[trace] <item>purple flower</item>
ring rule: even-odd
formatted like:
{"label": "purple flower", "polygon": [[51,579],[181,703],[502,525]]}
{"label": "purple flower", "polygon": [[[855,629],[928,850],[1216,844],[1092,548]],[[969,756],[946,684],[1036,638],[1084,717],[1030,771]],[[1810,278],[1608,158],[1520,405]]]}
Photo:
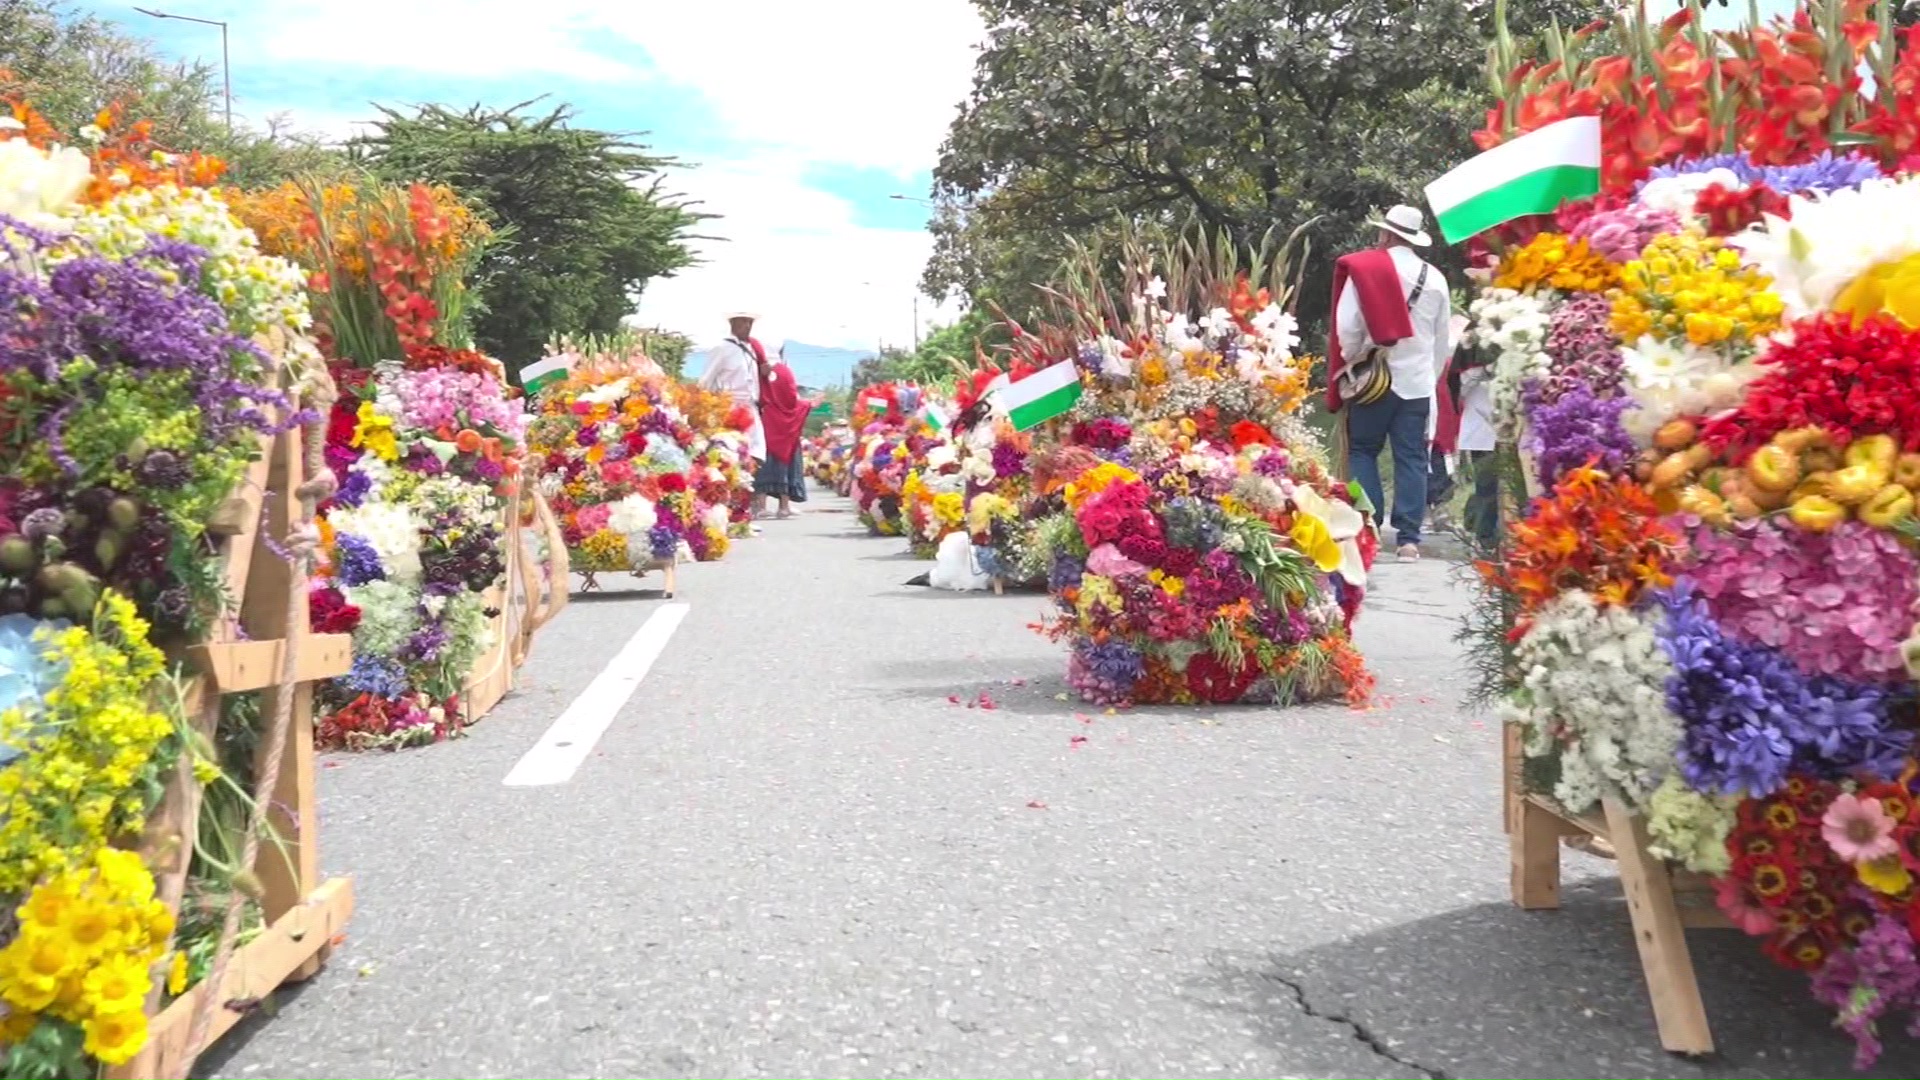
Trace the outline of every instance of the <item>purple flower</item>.
{"label": "purple flower", "polygon": [[654,558],[662,560],[673,558],[678,549],[680,535],[671,524],[661,520],[649,530],[649,543],[650,551]]}
{"label": "purple flower", "polygon": [[1623,384],[1624,370],[1618,340],[1610,329],[1611,302],[1600,294],[1582,293],[1555,308],[1544,348],[1555,362],[1538,391],[1542,400],[1553,401],[1577,386],[1584,386],[1598,396],[1611,396]]}
{"label": "purple flower", "polygon": [[395,658],[358,653],[354,658],[350,672],[341,678],[342,684],[356,693],[365,693],[387,699],[397,699],[409,693],[411,685],[404,667]]}
{"label": "purple flower", "polygon": [[[1727,169],[1748,185],[1761,183],[1783,194],[1810,192],[1826,193],[1859,187],[1867,181],[1884,175],[1877,163],[1870,159],[1852,154],[1836,156],[1829,150],[1813,160],[1795,165],[1756,166],[1743,154],[1723,154],[1682,160],[1656,167],[1649,173],[1648,180]],[[1638,186],[1644,188],[1646,180]]]}
{"label": "purple flower", "polygon": [[372,480],[366,473],[356,470],[347,472],[338,487],[331,501],[332,505],[350,509],[359,507],[372,490]]}
{"label": "purple flower", "polygon": [[1123,705],[1129,702],[1132,690],[1144,671],[1144,660],[1140,653],[1130,645],[1120,641],[1099,643],[1083,640],[1076,644],[1069,658],[1068,681],[1089,702],[1106,705]]}
{"label": "purple flower", "polygon": [[342,583],[350,587],[359,586],[385,578],[385,572],[377,553],[369,541],[356,535],[337,532],[335,539],[335,558]]}
{"label": "purple flower", "polygon": [[1056,552],[1049,573],[1049,590],[1056,596],[1060,595],[1065,589],[1079,586],[1085,572],[1085,565],[1084,561],[1064,552]]}
{"label": "purple flower", "polygon": [[1585,386],[1574,386],[1553,402],[1543,401],[1538,380],[1523,386],[1523,404],[1530,422],[1523,448],[1535,458],[1541,484],[1549,486],[1566,473],[1596,459],[1598,469],[1615,473],[1634,457],[1635,445],[1622,426],[1621,417],[1632,404],[1630,397],[1598,397]]}
{"label": "purple flower", "polygon": [[[43,277],[17,263],[0,264],[0,318],[7,319],[11,332],[0,336],[0,373],[21,397],[43,400],[39,432],[53,461],[77,480],[114,462],[75,460],[64,444],[65,429],[75,409],[110,387],[124,386],[127,380],[171,376],[180,382],[196,409],[199,438],[215,447],[240,444],[258,434],[282,431],[307,417],[293,414],[287,396],[260,385],[257,375],[272,365],[257,345],[230,332],[223,308],[198,291],[206,252],[189,244],[156,238],[139,254],[122,262],[87,254],[55,266]],[[31,249],[45,246],[39,233],[22,229]],[[90,369],[73,364],[76,356],[90,359]]]}
{"label": "purple flower", "polygon": [[450,632],[444,624],[439,622],[430,622],[413,633],[399,651],[401,658],[411,663],[429,663],[437,659],[450,640]]}
{"label": "purple flower", "polygon": [[1660,639],[1676,669],[1667,686],[1668,705],[1685,725],[1680,757],[1683,776],[1697,790],[1762,797],[1779,789],[1790,771],[1833,779],[1862,775],[1886,778],[1897,776],[1913,743],[1913,732],[1894,728],[1895,697],[1887,690],[1829,676],[1805,677],[1778,651],[1728,638],[1713,621],[1704,602],[1694,598],[1691,583],[1683,581],[1655,600],[1667,613]]}
{"label": "purple flower", "polygon": [[[1920,958],[1916,957],[1914,936],[1904,922],[1879,911],[1872,924],[1851,947],[1835,950],[1812,979],[1813,996],[1838,1012],[1837,1024],[1856,1040],[1855,1068],[1863,1071],[1872,1067],[1883,1048],[1877,1032],[1877,1021],[1898,1009],[1911,1013],[1908,1034],[1920,1038]],[[1864,898],[1866,907],[1871,908],[1872,900]]]}

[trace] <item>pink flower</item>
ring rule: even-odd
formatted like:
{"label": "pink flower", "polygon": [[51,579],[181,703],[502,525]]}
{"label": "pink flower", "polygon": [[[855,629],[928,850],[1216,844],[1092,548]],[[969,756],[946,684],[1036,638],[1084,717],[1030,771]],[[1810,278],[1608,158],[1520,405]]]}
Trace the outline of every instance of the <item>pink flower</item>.
{"label": "pink flower", "polygon": [[1850,863],[1864,863],[1899,854],[1899,846],[1894,837],[1895,823],[1884,812],[1878,798],[1864,798],[1848,793],[1836,797],[1822,819],[1822,837],[1838,857]]}
{"label": "pink flower", "polygon": [[1713,883],[1717,907],[1742,931],[1752,936],[1764,936],[1776,930],[1775,918],[1767,909],[1751,901],[1740,878],[1730,875],[1714,879]]}
{"label": "pink flower", "polygon": [[1091,551],[1086,565],[1089,572],[1106,577],[1115,578],[1147,574],[1148,568],[1126,557],[1110,542],[1098,546]]}

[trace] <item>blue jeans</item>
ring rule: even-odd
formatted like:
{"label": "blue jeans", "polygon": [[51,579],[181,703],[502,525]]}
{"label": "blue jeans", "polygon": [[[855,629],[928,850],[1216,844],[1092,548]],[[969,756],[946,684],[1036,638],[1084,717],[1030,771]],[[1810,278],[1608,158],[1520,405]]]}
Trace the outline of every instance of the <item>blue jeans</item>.
{"label": "blue jeans", "polygon": [[1368,405],[1350,405],[1346,407],[1349,443],[1349,475],[1359,483],[1379,514],[1385,505],[1379,461],[1381,451],[1391,444],[1395,485],[1390,519],[1401,545],[1421,543],[1420,528],[1426,513],[1430,459],[1427,424],[1432,399],[1405,399],[1390,391],[1383,399]]}

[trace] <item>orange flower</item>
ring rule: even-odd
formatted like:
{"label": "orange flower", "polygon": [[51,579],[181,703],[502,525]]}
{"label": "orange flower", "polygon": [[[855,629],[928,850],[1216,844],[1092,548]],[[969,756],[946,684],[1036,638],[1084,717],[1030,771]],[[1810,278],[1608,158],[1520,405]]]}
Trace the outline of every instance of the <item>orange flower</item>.
{"label": "orange flower", "polygon": [[1681,534],[1663,518],[1651,495],[1631,478],[1616,478],[1591,467],[1569,471],[1550,495],[1537,501],[1529,517],[1510,529],[1513,542],[1503,564],[1483,563],[1476,568],[1490,583],[1515,597],[1524,617],[1560,593],[1578,588],[1590,592],[1603,604],[1629,605],[1647,588],[1666,586],[1673,580],[1667,570],[1684,551]]}
{"label": "orange flower", "polygon": [[463,429],[455,437],[454,441],[458,450],[463,453],[472,453],[478,451],[481,447],[481,437],[478,432],[471,429]]}

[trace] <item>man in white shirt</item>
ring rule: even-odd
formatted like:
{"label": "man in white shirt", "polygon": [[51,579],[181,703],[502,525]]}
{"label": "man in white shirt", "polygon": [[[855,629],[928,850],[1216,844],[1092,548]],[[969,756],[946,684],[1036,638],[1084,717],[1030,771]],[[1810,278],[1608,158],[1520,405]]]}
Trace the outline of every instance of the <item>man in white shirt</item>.
{"label": "man in white shirt", "polygon": [[[1395,481],[1390,520],[1396,531],[1399,561],[1418,561],[1430,463],[1429,448],[1438,417],[1435,407],[1436,388],[1451,354],[1449,287],[1442,273],[1415,253],[1431,244],[1420,210],[1401,204],[1370,224],[1379,229],[1380,247],[1388,253],[1400,279],[1401,293],[1408,298],[1412,333],[1388,346],[1387,360],[1392,389],[1375,403],[1344,405],[1349,443],[1348,474],[1359,482],[1378,513],[1386,512],[1379,461],[1381,451],[1391,445]],[[1342,289],[1335,306],[1335,328],[1343,356],[1358,357],[1373,345],[1356,285],[1350,280]]]}
{"label": "man in white shirt", "polygon": [[730,335],[708,352],[705,367],[697,383],[702,389],[726,393],[738,404],[745,405],[752,416],[752,426],[747,433],[753,465],[749,472],[756,473],[767,456],[765,435],[759,413],[761,354],[751,336],[756,316],[745,311],[729,314]]}

